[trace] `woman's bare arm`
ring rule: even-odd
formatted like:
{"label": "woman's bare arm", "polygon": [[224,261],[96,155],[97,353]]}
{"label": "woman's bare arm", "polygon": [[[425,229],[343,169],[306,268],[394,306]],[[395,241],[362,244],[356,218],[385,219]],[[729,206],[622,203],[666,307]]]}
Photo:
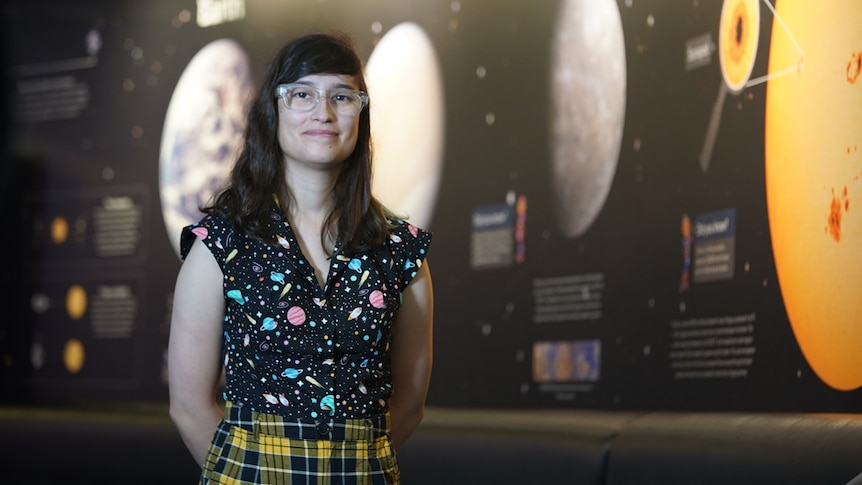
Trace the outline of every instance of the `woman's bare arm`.
{"label": "woman's bare arm", "polygon": [[419,425],[424,415],[424,408],[432,369],[433,331],[433,290],[430,272],[427,263],[421,266],[417,275],[404,291],[403,302],[394,323],[391,350],[391,357],[393,381],[393,394],[389,403],[391,418],[391,427],[393,446],[398,449]]}
{"label": "woman's bare arm", "polygon": [[221,379],[223,332],[225,305],[223,293],[223,275],[216,261],[199,239],[195,241],[179,272],[175,288],[169,340],[168,361],[170,403],[170,414],[194,459],[203,467],[213,434],[223,415],[216,399],[216,392]]}

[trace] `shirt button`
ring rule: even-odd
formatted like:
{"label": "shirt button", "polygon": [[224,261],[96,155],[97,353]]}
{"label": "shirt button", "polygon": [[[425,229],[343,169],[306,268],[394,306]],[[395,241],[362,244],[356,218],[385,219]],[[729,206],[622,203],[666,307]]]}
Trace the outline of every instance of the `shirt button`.
{"label": "shirt button", "polygon": [[328,424],[324,422],[319,422],[317,425],[317,431],[321,436],[325,436],[329,434],[330,430],[330,428]]}

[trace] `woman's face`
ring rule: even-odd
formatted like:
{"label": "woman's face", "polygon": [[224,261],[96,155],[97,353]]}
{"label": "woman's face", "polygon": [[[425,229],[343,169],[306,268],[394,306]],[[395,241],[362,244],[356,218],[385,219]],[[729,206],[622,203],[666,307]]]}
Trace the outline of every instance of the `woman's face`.
{"label": "woman's face", "polygon": [[330,74],[315,74],[302,77],[290,85],[302,85],[302,91],[295,96],[308,98],[308,93],[315,95],[321,94],[318,102],[310,110],[290,109],[283,98],[277,99],[279,121],[278,138],[287,166],[297,164],[324,167],[334,167],[344,161],[353,151],[357,143],[359,115],[353,116],[339,114],[329,100],[334,92],[346,90],[358,91],[358,84],[353,76]]}

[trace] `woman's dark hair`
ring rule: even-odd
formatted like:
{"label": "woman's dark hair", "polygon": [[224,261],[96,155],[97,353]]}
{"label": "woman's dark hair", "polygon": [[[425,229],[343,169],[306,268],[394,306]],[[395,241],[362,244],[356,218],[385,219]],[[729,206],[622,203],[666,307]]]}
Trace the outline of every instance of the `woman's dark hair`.
{"label": "woman's dark hair", "polygon": [[[289,214],[289,208],[293,199],[286,184],[283,154],[278,139],[278,101],[274,93],[277,85],[294,82],[305,76],[315,74],[337,74],[354,76],[358,81],[360,91],[367,91],[362,64],[350,39],[345,33],[312,33],[294,40],[283,47],[266,68],[261,86],[249,108],[242,148],[231,172],[228,184],[216,197],[212,204],[202,209],[205,213],[222,215],[250,234],[264,241],[272,242],[274,236],[267,231],[275,193],[285,214]],[[328,248],[326,240],[340,240],[343,248],[349,253],[381,245],[388,234],[388,217],[393,217],[371,193],[372,161],[369,105],[360,112],[356,148],[343,163],[333,190],[333,209],[325,220],[321,238],[324,248]]]}

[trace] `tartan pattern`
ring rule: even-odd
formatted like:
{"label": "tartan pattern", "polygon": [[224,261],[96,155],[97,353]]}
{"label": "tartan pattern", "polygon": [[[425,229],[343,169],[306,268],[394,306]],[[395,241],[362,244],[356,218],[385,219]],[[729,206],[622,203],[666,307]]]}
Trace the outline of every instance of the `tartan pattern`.
{"label": "tartan pattern", "polygon": [[260,484],[275,485],[336,485],[391,485],[400,483],[400,473],[388,433],[389,415],[368,419],[288,420],[276,415],[253,412],[227,402],[225,416],[215,432],[200,481],[201,485],[219,484],[232,485]]}

